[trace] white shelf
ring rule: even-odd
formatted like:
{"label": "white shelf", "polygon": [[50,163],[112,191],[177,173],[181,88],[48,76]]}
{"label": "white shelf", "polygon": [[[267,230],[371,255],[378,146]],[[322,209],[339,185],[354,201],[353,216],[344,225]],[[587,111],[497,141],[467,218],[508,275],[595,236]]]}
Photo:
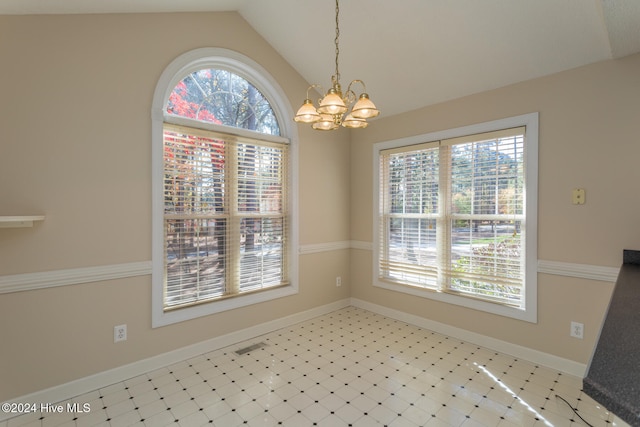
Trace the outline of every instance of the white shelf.
{"label": "white shelf", "polygon": [[32,227],[34,221],[40,221],[44,220],[45,216],[41,215],[37,215],[35,216],[0,216],[0,228],[13,228],[28,227]]}

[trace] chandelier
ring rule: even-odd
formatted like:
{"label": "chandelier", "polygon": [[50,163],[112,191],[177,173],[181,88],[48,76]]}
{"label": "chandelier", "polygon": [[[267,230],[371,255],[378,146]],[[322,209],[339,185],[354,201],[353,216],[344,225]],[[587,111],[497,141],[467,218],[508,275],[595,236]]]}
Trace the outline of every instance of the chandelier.
{"label": "chandelier", "polygon": [[[366,92],[366,86],[362,80],[352,80],[343,95],[340,83],[339,62],[339,4],[336,0],[335,68],[335,73],[331,78],[331,87],[323,98],[319,100],[317,109],[309,96],[309,90],[316,88],[322,93],[324,92],[322,86],[313,83],[307,90],[307,97],[293,119],[298,123],[310,123],[313,129],[320,130],[335,130],[342,126],[348,128],[365,128],[368,124],[367,119],[375,117],[380,113]],[[362,86],[363,92],[357,97],[351,86],[358,84]]]}

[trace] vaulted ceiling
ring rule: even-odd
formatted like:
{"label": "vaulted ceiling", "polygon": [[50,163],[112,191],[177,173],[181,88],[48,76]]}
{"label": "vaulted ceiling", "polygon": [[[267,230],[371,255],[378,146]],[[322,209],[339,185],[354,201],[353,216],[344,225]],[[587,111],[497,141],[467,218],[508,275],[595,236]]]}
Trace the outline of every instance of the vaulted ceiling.
{"label": "vaulted ceiling", "polygon": [[[342,0],[340,7],[340,73],[343,86],[353,79],[364,80],[371,97],[386,116],[604,60],[620,58],[640,51],[640,0]],[[0,14],[51,14],[124,13],[197,11],[237,11],[310,83],[318,83],[327,88],[335,68],[335,4],[334,0],[71,0],[0,0]]]}

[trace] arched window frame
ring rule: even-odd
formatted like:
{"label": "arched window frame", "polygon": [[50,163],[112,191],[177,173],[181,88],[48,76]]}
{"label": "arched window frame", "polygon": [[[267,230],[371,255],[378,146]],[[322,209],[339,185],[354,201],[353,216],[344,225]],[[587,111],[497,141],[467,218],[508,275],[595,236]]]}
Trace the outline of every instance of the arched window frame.
{"label": "arched window frame", "polygon": [[[159,327],[216,313],[291,295],[298,293],[298,217],[297,212],[298,136],[293,120],[288,120],[294,113],[282,89],[271,75],[257,63],[244,55],[234,51],[222,48],[201,48],[184,53],[172,61],[162,73],[155,88],[151,111],[152,129],[152,327]],[[189,74],[206,68],[223,69],[231,72],[243,78],[255,86],[268,100],[279,124],[281,136],[274,136],[222,125],[207,123],[206,128],[233,135],[258,137],[267,140],[288,140],[290,148],[289,155],[289,203],[288,210],[290,214],[289,229],[289,272],[290,284],[287,286],[207,303],[172,311],[164,311],[164,275],[163,188],[163,123],[202,125],[199,121],[166,114],[165,109],[170,95],[177,84]]]}

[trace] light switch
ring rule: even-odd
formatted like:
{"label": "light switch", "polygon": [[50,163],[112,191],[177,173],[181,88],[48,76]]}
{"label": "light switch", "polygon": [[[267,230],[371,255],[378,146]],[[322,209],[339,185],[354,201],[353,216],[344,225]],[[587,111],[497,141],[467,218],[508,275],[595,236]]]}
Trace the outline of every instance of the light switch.
{"label": "light switch", "polygon": [[575,205],[582,205],[586,203],[586,194],[584,189],[573,189],[572,196],[572,203]]}

